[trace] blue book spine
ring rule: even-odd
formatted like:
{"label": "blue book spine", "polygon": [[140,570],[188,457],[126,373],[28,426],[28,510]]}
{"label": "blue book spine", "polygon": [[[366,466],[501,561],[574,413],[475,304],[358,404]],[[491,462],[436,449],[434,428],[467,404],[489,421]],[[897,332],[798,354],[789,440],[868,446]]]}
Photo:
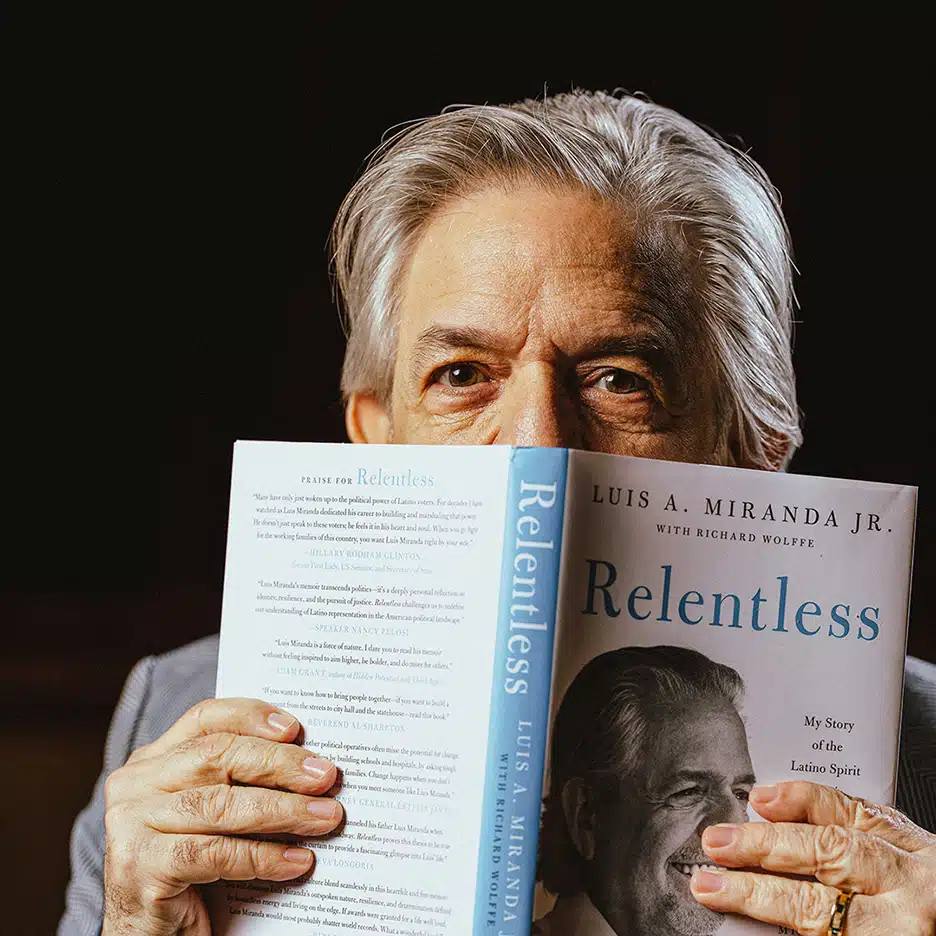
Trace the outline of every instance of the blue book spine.
{"label": "blue book spine", "polygon": [[503,557],[483,801],[482,826],[479,853],[473,935],[529,936],[532,920],[556,618],[568,455],[566,449],[514,449],[509,474]]}

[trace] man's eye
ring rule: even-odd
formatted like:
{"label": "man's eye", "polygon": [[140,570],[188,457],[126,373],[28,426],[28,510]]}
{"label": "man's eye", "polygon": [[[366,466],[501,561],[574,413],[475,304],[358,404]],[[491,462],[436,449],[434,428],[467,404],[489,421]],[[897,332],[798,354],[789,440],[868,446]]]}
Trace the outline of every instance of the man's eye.
{"label": "man's eye", "polygon": [[433,382],[454,388],[468,387],[482,382],[487,379],[479,366],[471,363],[460,363],[445,366],[434,373]]}
{"label": "man's eye", "polygon": [[674,792],[667,797],[667,801],[670,806],[677,807],[688,807],[700,802],[704,795],[703,790],[697,786],[693,786]]}
{"label": "man's eye", "polygon": [[739,789],[735,791],[735,797],[741,802],[747,804],[749,800],[749,789]]}
{"label": "man's eye", "polygon": [[617,394],[626,394],[650,390],[651,386],[647,380],[629,371],[619,368],[612,368],[602,372],[591,385],[598,389]]}

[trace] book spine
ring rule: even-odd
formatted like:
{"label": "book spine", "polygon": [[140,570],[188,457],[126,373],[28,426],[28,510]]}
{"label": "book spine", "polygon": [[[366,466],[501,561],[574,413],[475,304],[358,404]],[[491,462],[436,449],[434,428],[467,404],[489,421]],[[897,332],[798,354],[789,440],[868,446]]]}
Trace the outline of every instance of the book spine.
{"label": "book spine", "polygon": [[566,449],[514,449],[509,473],[500,594],[484,786],[473,933],[527,936],[531,930],[547,734],[568,457]]}

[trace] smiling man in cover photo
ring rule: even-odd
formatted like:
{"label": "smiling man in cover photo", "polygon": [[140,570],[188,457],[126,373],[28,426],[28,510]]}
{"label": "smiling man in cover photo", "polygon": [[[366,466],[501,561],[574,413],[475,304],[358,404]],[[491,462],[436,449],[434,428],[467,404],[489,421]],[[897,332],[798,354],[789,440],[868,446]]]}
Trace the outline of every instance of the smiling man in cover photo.
{"label": "smiling man in cover photo", "polygon": [[715,823],[741,823],[747,820],[747,800],[755,781],[744,726],[738,710],[744,687],[739,673],[692,650],[668,646],[622,648],[596,656],[577,675],[564,696],[553,724],[549,792],[545,800],[540,843],[539,876],[548,892],[559,897],[554,907],[533,929],[538,936],[709,936],[719,928],[724,916],[697,903],[690,890],[690,877],[697,868],[714,866],[702,847],[702,833]]}
{"label": "smiling man in cover photo", "polygon": [[[352,442],[558,446],[672,460],[782,471],[801,440],[790,343],[794,302],[790,243],[778,194],[753,160],[673,111],[633,96],[577,91],[509,105],[457,108],[407,126],[383,143],[344,200],[333,229],[333,264],[349,336],[342,375],[347,431]],[[936,838],[890,807],[868,806],[818,784],[796,783],[753,789],[749,801],[767,823],[742,824],[750,768],[730,692],[704,697],[721,715],[686,732],[669,731],[671,769],[655,776],[612,769],[602,789],[577,767],[561,766],[563,808],[586,894],[614,930],[657,912],[678,932],[710,932],[719,912],[734,911],[810,934],[825,934],[838,895],[860,889],[850,906],[847,936],[931,932],[936,920]],[[338,768],[297,747],[298,719],[260,700],[213,700],[218,644],[216,636],[139,664],[130,675],[112,723],[102,777],[72,834],[72,875],[60,936],[209,934],[210,923],[196,884],[220,879],[294,880],[312,868],[312,853],[263,840],[262,833],[289,828],[304,836],[325,834],[342,823],[342,808],[330,795]],[[936,666],[909,660],[897,803],[921,827],[936,829]],[[791,880],[750,872],[691,870],[705,855],[723,867],[768,867],[781,853],[788,869],[819,874],[820,881]],[[624,814],[640,833],[632,844],[640,867],[600,829],[630,834]],[[683,759],[697,760],[698,778],[670,789]],[[704,760],[707,751],[719,752],[723,765]],[[729,817],[737,825],[700,827]],[[627,905],[629,887],[644,908]]]}

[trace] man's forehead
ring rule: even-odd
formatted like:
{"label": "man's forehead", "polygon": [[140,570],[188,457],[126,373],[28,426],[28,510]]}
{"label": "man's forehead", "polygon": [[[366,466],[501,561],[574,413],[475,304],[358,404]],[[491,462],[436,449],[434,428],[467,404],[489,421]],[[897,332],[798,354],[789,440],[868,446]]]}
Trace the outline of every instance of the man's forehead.
{"label": "man's forehead", "polygon": [[691,331],[686,306],[688,272],[664,257],[660,244],[636,243],[633,225],[619,208],[577,193],[549,192],[534,188],[510,192],[491,190],[455,203],[434,219],[415,247],[403,278],[401,333],[414,337],[430,326],[503,329],[505,339],[518,338],[534,324],[553,332],[560,343],[590,344],[633,333],[655,334],[662,345],[678,341],[682,332]]}
{"label": "man's forehead", "polygon": [[736,780],[750,774],[750,759],[744,726],[740,715],[728,700],[704,700],[693,706],[673,711],[654,731],[654,750],[650,765],[651,784],[655,786],[662,782],[668,782],[678,775],[705,774]]}
{"label": "man's forehead", "polygon": [[560,267],[613,265],[625,269],[638,240],[636,224],[623,205],[612,204],[589,193],[531,185],[509,187],[489,187],[449,203],[437,213],[423,231],[414,256],[423,264],[429,255],[454,267],[462,265],[467,272],[480,266],[503,267],[512,263],[522,265],[534,262],[548,262]]}

